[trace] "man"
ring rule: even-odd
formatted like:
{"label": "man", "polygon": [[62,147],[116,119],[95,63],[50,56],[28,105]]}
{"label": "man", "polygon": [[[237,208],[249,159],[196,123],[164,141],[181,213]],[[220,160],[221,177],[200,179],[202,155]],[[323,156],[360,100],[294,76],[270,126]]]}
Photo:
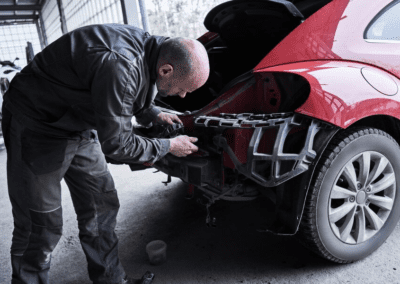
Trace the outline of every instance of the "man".
{"label": "man", "polygon": [[3,109],[3,128],[8,156],[7,167],[9,195],[13,210],[14,226],[11,251],[12,273],[12,283],[48,283],[51,254],[62,234],[61,179],[65,179],[70,191],[78,221],[80,241],[88,262],[89,277],[95,283],[143,283],[127,276],[118,258],[118,241],[114,230],[119,203],[113,180],[108,170],[104,154],[115,161],[151,165],[169,153],[179,156],[185,156],[197,150],[195,137],[179,136],[173,139],[150,139],[133,135],[131,119],[134,115],[140,124],[181,122],[177,116],[163,113],[154,106],[155,88],[164,96],[177,95],[184,98],[187,92],[192,92],[204,84],[209,74],[209,64],[207,54],[203,46],[195,40],[154,36],[132,26],[111,24],[82,27],[65,35],[47,47],[26,67],[14,79],[5,97]]}

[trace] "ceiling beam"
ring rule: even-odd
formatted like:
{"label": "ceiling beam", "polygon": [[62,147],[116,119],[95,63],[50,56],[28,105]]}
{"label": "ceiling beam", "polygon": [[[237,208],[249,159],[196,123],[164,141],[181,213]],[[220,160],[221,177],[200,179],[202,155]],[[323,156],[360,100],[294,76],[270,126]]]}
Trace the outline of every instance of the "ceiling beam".
{"label": "ceiling beam", "polygon": [[20,19],[35,20],[39,18],[39,16],[37,15],[12,15],[8,16],[0,16],[0,21],[5,20],[20,20]]}
{"label": "ceiling beam", "polygon": [[10,22],[6,21],[4,22],[0,21],[0,26],[4,26],[13,25],[11,26],[18,25],[33,24],[34,24],[34,21],[22,21]]}
{"label": "ceiling beam", "polygon": [[41,10],[41,5],[0,5],[0,11],[37,11]]}

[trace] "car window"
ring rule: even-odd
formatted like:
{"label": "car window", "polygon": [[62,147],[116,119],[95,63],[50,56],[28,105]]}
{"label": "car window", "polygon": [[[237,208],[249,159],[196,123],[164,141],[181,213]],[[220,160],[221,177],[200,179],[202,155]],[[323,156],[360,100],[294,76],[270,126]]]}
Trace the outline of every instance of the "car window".
{"label": "car window", "polygon": [[394,1],[384,8],[372,21],[368,26],[365,33],[364,37],[366,41],[371,42],[400,42],[400,1]]}

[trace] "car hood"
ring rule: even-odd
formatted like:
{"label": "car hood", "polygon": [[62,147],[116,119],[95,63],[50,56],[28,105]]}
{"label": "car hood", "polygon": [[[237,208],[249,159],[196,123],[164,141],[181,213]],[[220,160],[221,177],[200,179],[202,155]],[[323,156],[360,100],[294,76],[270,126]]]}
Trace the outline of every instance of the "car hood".
{"label": "car hood", "polygon": [[265,33],[264,29],[267,29],[269,34],[272,30],[277,34],[281,34],[285,30],[291,30],[303,20],[303,16],[293,3],[283,0],[267,0],[269,1],[255,0],[251,1],[245,0],[232,0],[219,5],[212,9],[207,15],[204,21],[204,25],[209,31],[218,33],[227,43],[243,41],[251,41],[249,38],[265,40]]}

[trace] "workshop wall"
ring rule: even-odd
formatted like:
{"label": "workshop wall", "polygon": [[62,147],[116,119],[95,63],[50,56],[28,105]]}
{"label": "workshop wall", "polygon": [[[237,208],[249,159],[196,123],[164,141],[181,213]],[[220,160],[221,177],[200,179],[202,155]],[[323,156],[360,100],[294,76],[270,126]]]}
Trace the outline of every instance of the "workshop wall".
{"label": "workshop wall", "polygon": [[26,54],[25,49],[28,41],[32,43],[34,52],[35,54],[41,51],[41,50],[36,24],[21,24],[17,25],[8,25],[0,26],[0,61],[13,61],[17,56],[21,60],[14,62],[19,66],[24,67],[27,63]]}
{"label": "workshop wall", "polygon": [[[65,33],[86,25],[110,23],[118,23],[123,24],[124,20],[121,0],[87,0],[83,1],[73,0],[42,0],[36,3],[43,3],[42,9],[35,14],[40,16],[36,24],[16,22],[5,25],[0,25],[0,60],[13,60],[17,57],[21,58],[17,64],[22,67],[26,66],[27,62],[25,49],[28,40],[33,44],[34,55],[41,51],[41,42],[43,48],[46,44],[50,44]],[[174,37],[179,36],[197,38],[206,32],[203,22],[206,15],[211,8],[228,0],[196,0],[192,1],[182,0],[143,0],[139,6],[139,1],[129,1],[125,0],[125,3],[136,3],[137,17],[136,22],[139,28],[143,28],[143,24],[141,11],[146,13],[148,30],[150,34]],[[41,39],[38,34],[39,29],[43,31],[43,36]],[[61,20],[60,14],[64,14],[65,21]],[[132,9],[132,6],[127,6],[127,9]]]}

